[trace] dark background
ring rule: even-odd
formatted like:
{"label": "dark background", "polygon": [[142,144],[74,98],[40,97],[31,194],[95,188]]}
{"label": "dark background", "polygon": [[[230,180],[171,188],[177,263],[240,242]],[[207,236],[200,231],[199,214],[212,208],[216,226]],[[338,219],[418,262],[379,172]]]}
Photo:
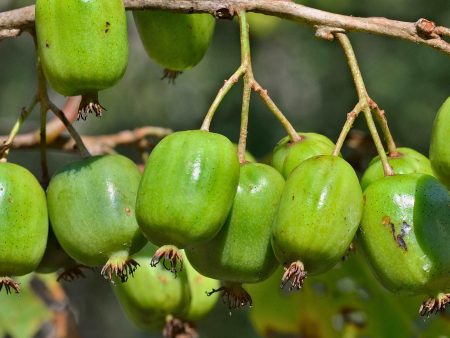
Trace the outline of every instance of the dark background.
{"label": "dark background", "polygon": [[[129,15],[129,65],[124,78],[118,85],[99,94],[102,102],[108,110],[101,119],[92,118],[75,123],[76,129],[83,134],[112,133],[145,125],[163,126],[178,130],[199,128],[203,117],[222,83],[239,66],[239,27],[235,21],[218,21],[213,42],[206,56],[198,66],[179,77],[174,86],[160,80],[162,69],[147,57],[137,35],[131,15]],[[356,94],[343,53],[338,44],[316,39],[312,27],[280,20],[275,28],[267,32],[251,29],[253,65],[256,78],[267,89],[274,100],[299,131],[311,131],[323,133],[335,141],[346,116],[356,103]],[[350,33],[369,93],[386,112],[395,139],[398,145],[411,147],[427,155],[432,122],[438,108],[450,93],[450,60],[448,56],[430,48],[395,39],[359,33]],[[124,316],[107,283],[98,275],[90,274],[89,278],[69,285],[67,289],[78,317],[82,337],[143,337],[148,335],[134,329]],[[21,107],[28,104],[36,89],[35,56],[31,36],[24,34],[18,38],[0,42],[0,134],[7,134],[17,118]],[[359,0],[309,0],[305,4],[313,7],[355,16],[382,16],[413,22],[422,16],[445,26],[450,26],[450,6],[448,0]],[[268,154],[279,139],[285,135],[282,128],[257,96],[253,94],[251,103],[248,148],[257,158]],[[256,337],[246,317],[246,311],[237,311],[230,317],[224,307],[218,306],[213,314],[199,325],[203,337]],[[237,143],[239,131],[239,117],[241,105],[241,88],[239,83],[226,97],[216,114],[212,129],[226,135]],[[22,164],[39,176],[39,155],[37,151],[11,151],[10,161]],[[55,152],[50,155],[50,166],[52,171],[63,163],[78,157]],[[33,1],[0,1],[0,11],[32,4]],[[39,127],[39,115],[36,109],[23,128],[23,132],[33,130]],[[61,106],[64,98],[52,92],[51,98]],[[366,130],[362,115],[355,125],[357,129]]]}

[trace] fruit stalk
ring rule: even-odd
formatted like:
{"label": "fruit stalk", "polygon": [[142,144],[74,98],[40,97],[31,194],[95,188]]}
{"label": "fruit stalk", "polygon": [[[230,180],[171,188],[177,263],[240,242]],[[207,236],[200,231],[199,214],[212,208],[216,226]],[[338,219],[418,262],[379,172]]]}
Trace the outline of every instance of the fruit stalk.
{"label": "fruit stalk", "polygon": [[36,63],[36,67],[38,80],[38,96],[41,103],[40,106],[40,112],[41,116],[40,123],[40,156],[42,181],[41,184],[46,188],[50,180],[48,168],[47,151],[47,143],[46,134],[47,132],[46,125],[48,106],[44,98],[45,98],[47,94],[45,84],[46,86],[44,75],[40,67],[40,63],[39,59]]}
{"label": "fruit stalk", "polygon": [[386,154],[381,140],[376,128],[370,109],[368,95],[360,69],[357,62],[355,54],[349,39],[345,33],[339,33],[338,31],[335,35],[343,49],[349,65],[355,85],[362,111],[364,114],[370,132],[378,153],[382,162],[385,176],[392,176],[394,173],[388,162]]}
{"label": "fruit stalk", "polygon": [[8,138],[3,145],[0,145],[0,162],[7,162],[7,157],[9,153],[11,146],[15,138],[19,132],[23,124],[38,102],[37,96],[34,96],[29,106],[25,108],[23,108],[18,119],[11,130],[9,134]]}
{"label": "fruit stalk", "polygon": [[333,151],[333,155],[335,156],[339,156],[340,151],[347,136],[352,127],[355,120],[358,116],[361,111],[361,102],[358,102],[351,112],[348,113],[346,121],[342,129],[338,139],[336,142],[336,145]]}
{"label": "fruit stalk", "polygon": [[384,135],[388,151],[389,156],[392,157],[398,156],[398,153],[396,145],[389,128],[386,116],[384,110],[379,107],[376,102],[369,98],[369,104],[371,109],[375,114],[378,124],[379,124]]}
{"label": "fruit stalk", "polygon": [[244,12],[239,12],[240,33],[241,53],[241,64],[245,66],[246,71],[243,77],[244,84],[243,89],[243,95],[241,115],[241,119],[240,134],[238,146],[238,155],[240,163],[246,163],[245,155],[248,125],[248,119],[253,75],[251,61],[249,34],[249,26],[247,22],[246,13]]}

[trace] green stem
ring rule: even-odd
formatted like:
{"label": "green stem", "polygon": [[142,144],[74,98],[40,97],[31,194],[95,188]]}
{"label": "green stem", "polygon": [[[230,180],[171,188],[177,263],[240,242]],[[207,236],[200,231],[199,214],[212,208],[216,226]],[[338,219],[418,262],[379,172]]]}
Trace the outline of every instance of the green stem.
{"label": "green stem", "polygon": [[229,79],[225,81],[224,85],[220,89],[209,109],[205,117],[200,129],[202,130],[209,131],[212,120],[216,111],[223,99],[234,85],[238,82],[239,78],[245,73],[245,69],[242,64]]}
{"label": "green stem", "polygon": [[48,168],[47,149],[46,127],[47,125],[47,112],[48,110],[45,104],[41,104],[41,113],[40,136],[40,155],[41,159],[42,185],[46,188],[50,180]]}
{"label": "green stem", "polygon": [[364,113],[368,127],[382,163],[385,176],[389,176],[394,175],[392,168],[389,164],[387,158],[382,142],[375,125],[370,109],[368,96],[361,72],[358,65],[355,54],[349,39],[345,33],[334,33],[342,47],[346,56],[354,81],[361,106],[361,108]]}
{"label": "green stem", "polygon": [[7,140],[4,144],[0,146],[0,162],[7,162],[7,158],[9,154],[10,149],[15,138],[19,132],[23,124],[33,110],[36,105],[38,101],[37,96],[34,96],[30,104],[27,108],[23,108],[18,119],[17,120],[10,132]]}
{"label": "green stem", "polygon": [[379,125],[380,125],[382,131],[384,135],[387,146],[389,156],[397,156],[398,154],[397,148],[394,140],[389,128],[386,116],[384,110],[380,109],[379,107],[373,100],[369,99],[369,103],[371,108],[371,110],[375,112],[375,116]]}
{"label": "green stem", "polygon": [[302,137],[297,133],[295,129],[289,121],[281,111],[270,97],[267,92],[259,83],[254,80],[253,83],[253,90],[259,94],[263,101],[269,109],[275,116],[283,126],[290,138],[292,142],[296,143],[302,140]]}
{"label": "green stem", "polygon": [[74,140],[77,147],[82,157],[85,158],[90,157],[91,155],[88,150],[84,144],[81,137],[67,118],[64,113],[64,112],[59,109],[55,104],[50,101],[48,101],[49,108],[62,122],[71,136]]}
{"label": "green stem", "polygon": [[359,115],[361,111],[361,107],[360,103],[358,103],[351,112],[347,114],[347,118],[337,141],[332,155],[335,156],[339,156],[342,147],[348,134],[352,127],[355,120]]}
{"label": "green stem", "polygon": [[238,146],[238,155],[240,163],[245,163],[245,157],[246,145],[248,130],[248,125],[250,101],[252,86],[252,73],[249,33],[249,25],[248,25],[245,11],[240,11],[238,14],[239,17],[240,29],[241,57],[241,65],[245,66],[246,72],[243,78],[244,82],[243,87],[243,95],[241,115],[240,136]]}
{"label": "green stem", "polygon": [[46,112],[50,109],[62,122],[71,136],[74,140],[79,151],[82,157],[86,158],[91,156],[88,150],[84,144],[80,136],[74,128],[63,112],[48,98],[47,87],[46,80],[38,57],[37,65],[38,81],[38,96],[42,107]]}

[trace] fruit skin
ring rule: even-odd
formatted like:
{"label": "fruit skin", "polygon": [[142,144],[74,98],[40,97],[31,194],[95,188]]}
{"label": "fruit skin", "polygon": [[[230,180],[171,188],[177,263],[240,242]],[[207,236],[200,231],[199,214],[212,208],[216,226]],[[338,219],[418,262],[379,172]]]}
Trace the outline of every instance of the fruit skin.
{"label": "fruit skin", "polygon": [[191,298],[187,312],[183,319],[190,321],[198,321],[212,311],[219,298],[219,294],[215,293],[208,296],[204,293],[213,289],[218,289],[220,285],[219,281],[214,279],[209,278],[202,275],[193,268],[186,256],[184,256],[183,262],[189,285]]}
{"label": "fruit skin", "polygon": [[411,294],[428,294],[433,295],[437,292],[448,292],[450,288],[450,199],[448,191],[432,176],[421,174],[407,174],[384,177],[371,185],[364,192],[365,206],[361,224],[361,233],[359,238],[367,257],[379,279],[385,287],[394,292],[401,292]]}
{"label": "fruit skin", "polygon": [[150,267],[148,263],[149,258],[153,255],[157,248],[149,243],[146,247],[133,257],[141,266],[139,269],[134,272],[134,277],[129,279],[126,283],[116,283],[112,288],[128,318],[138,327],[144,330],[151,331],[161,330],[165,324],[167,315],[180,316],[185,315],[190,302],[190,290],[186,273],[179,273],[177,278],[174,278],[172,274],[161,265],[154,267]]}
{"label": "fruit skin", "polygon": [[429,154],[432,167],[439,180],[450,190],[450,147],[449,143],[450,135],[450,97],[448,97],[437,113],[432,130]]}
{"label": "fruit skin", "polygon": [[182,71],[193,67],[201,61],[209,46],[213,35],[215,24],[215,20],[210,14],[186,14],[172,13],[165,11],[134,11],[133,15],[141,40],[148,55],[155,61],[162,66],[173,71]]}
{"label": "fruit skin", "polygon": [[0,248],[0,276],[20,276],[32,272],[38,265],[44,254],[46,246],[48,231],[48,217],[45,193],[38,181],[28,170],[18,165],[10,163],[0,163],[0,230],[2,241]]}
{"label": "fruit skin", "polygon": [[122,155],[107,155],[88,158],[65,166],[52,177],[48,189],[47,197],[50,218],[54,232],[63,249],[76,261],[88,266],[96,266],[104,264],[109,258],[126,259],[128,255],[136,252],[144,246],[146,241],[140,231],[134,215],[135,205],[135,200],[141,176],[140,172],[132,161]]}
{"label": "fruit skin", "polygon": [[186,254],[192,264],[198,271],[206,276],[229,282],[242,283],[254,283],[265,279],[272,274],[278,265],[270,243],[272,225],[284,185],[284,179],[276,170],[267,165],[255,163],[248,163],[241,166],[239,184],[232,208],[226,222],[219,233],[209,242],[195,246],[186,250]]}
{"label": "fruit skin", "polygon": [[317,133],[298,133],[302,138],[302,140],[296,143],[292,143],[288,135],[281,140],[280,140],[273,150],[272,165],[275,168],[282,174],[285,179],[287,179],[291,172],[300,164],[307,159],[319,155],[331,155],[335,146],[333,142],[325,136]]}
{"label": "fruit skin", "polygon": [[300,260],[309,274],[316,274],[326,271],[342,258],[352,240],[357,229],[361,218],[363,205],[362,194],[358,179],[352,167],[346,161],[339,157],[328,155],[324,155],[311,158],[305,161],[293,171],[286,182],[276,217],[273,225],[272,244],[277,259],[284,265]]}
{"label": "fruit skin", "polygon": [[93,1],[79,0],[36,0],[36,30],[39,55],[45,75],[53,88],[60,93],[67,96],[94,94],[98,91],[112,86],[121,79],[126,69],[128,58],[128,43],[125,11],[122,0],[97,0]]}
{"label": "fruit skin", "polygon": [[[433,173],[429,159],[413,149],[404,147],[397,148],[398,153],[394,156],[388,156],[388,161],[395,173],[396,174],[421,173],[431,175],[433,175]],[[379,157],[377,156],[372,159],[363,175],[361,179],[361,188],[364,190],[373,182],[384,177],[383,167]]]}
{"label": "fruit skin", "polygon": [[136,215],[141,229],[150,241],[159,246],[169,244],[182,248],[210,240],[218,233],[225,221],[234,199],[239,177],[239,162],[232,143],[222,135],[200,130],[178,132],[165,137],[153,150],[146,165],[137,196]]}

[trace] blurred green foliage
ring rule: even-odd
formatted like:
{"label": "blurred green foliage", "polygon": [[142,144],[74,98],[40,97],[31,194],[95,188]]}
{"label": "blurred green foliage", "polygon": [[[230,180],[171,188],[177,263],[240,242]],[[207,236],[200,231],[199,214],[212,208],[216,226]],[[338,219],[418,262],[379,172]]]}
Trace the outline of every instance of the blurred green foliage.
{"label": "blurred green foliage", "polygon": [[[343,53],[338,44],[316,39],[312,27],[282,20],[272,20],[269,27],[251,27],[253,66],[256,77],[298,130],[320,132],[335,141],[347,114],[356,103],[356,95]],[[123,80],[115,87],[100,93],[101,101],[108,110],[101,119],[92,118],[75,123],[75,127],[83,134],[113,133],[123,129],[147,125],[165,126],[177,130],[197,128],[224,79],[228,78],[240,62],[238,28],[236,21],[219,21],[212,45],[203,61],[195,68],[181,75],[174,86],[161,80],[162,70],[148,59],[136,33],[132,18],[129,12],[130,55],[128,68]],[[390,38],[359,33],[350,33],[369,93],[386,112],[395,139],[399,145],[411,147],[427,155],[432,122],[439,106],[450,93],[450,58],[430,48]],[[150,337],[129,324],[106,283],[96,271],[88,279],[64,285],[78,314],[81,337]],[[20,38],[0,41],[0,134],[8,134],[22,107],[28,104],[36,88],[35,55],[31,37],[24,33]],[[304,0],[304,5],[355,16],[384,16],[401,20],[412,21],[425,17],[445,26],[450,27],[450,8],[448,0],[423,1],[419,0]],[[259,158],[265,156],[285,133],[257,96],[252,95],[248,149]],[[248,311],[237,311],[230,317],[227,310],[220,304],[211,315],[200,323],[200,336],[210,338],[241,337],[252,338],[257,336],[246,316]],[[224,100],[212,125],[213,130],[223,133],[236,142],[239,134],[239,117],[241,105],[241,88],[238,84]],[[21,163],[39,175],[39,154],[35,151],[13,151],[9,160]],[[450,330],[447,321],[427,321],[428,330],[424,337],[448,337]],[[14,314],[8,304],[28,295],[24,287],[23,296],[10,295],[7,301],[0,300],[0,321],[14,321]],[[51,170],[77,157],[56,152],[50,155]],[[32,0],[1,0],[0,11],[32,4]],[[35,130],[39,125],[39,114],[33,113],[23,131]],[[386,294],[389,299],[380,305],[394,310],[402,300]],[[15,337],[27,337],[26,332],[33,332],[31,327],[18,328]],[[366,130],[362,115],[355,125],[357,129]],[[53,92],[52,99],[61,105],[65,99]],[[312,309],[321,303],[311,298]],[[390,326],[389,318],[383,318],[383,325]],[[413,325],[424,325],[420,319]],[[408,311],[416,311],[416,303]],[[385,334],[369,337],[389,337]]]}

